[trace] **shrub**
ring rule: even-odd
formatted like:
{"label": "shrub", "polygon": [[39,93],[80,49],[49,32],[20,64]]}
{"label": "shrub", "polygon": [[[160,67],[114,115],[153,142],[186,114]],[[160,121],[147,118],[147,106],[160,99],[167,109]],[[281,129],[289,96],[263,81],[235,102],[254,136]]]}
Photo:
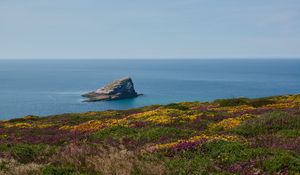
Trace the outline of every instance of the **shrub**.
{"label": "shrub", "polygon": [[160,139],[164,139],[166,140],[182,138],[188,137],[194,135],[196,132],[193,130],[184,129],[180,129],[173,127],[151,127],[153,128],[148,128],[143,131],[139,133],[139,137],[138,139],[142,141],[157,141]]}
{"label": "shrub", "polygon": [[177,103],[173,103],[169,104],[163,107],[166,108],[173,109],[184,110],[188,110],[189,108],[185,106],[181,105],[183,104]]}
{"label": "shrub", "polygon": [[220,105],[222,107],[237,106],[243,105],[247,105],[249,100],[248,98],[235,98],[231,99],[218,99],[213,102],[216,103]]}
{"label": "shrub", "polygon": [[205,156],[210,157],[226,164],[230,164],[234,163],[238,161],[244,161],[256,158],[257,157],[268,154],[268,153],[265,149],[259,148],[251,148],[247,145],[243,143],[237,142],[232,142],[220,140],[218,141],[207,142],[200,147],[201,153]]}
{"label": "shrub", "polygon": [[269,104],[273,104],[277,102],[269,98],[258,98],[254,99],[242,98],[234,98],[232,99],[218,99],[213,102],[216,103],[220,105],[221,107],[238,106],[243,105],[247,105],[255,107],[259,107],[264,106]]}
{"label": "shrub", "polygon": [[0,152],[8,152],[17,160],[22,163],[27,163],[35,161],[39,161],[37,160],[44,158],[42,157],[48,156],[54,153],[56,149],[54,148],[56,147],[51,147],[47,145],[41,144],[29,145],[31,144],[19,144],[13,145],[4,144],[0,145]]}
{"label": "shrub", "polygon": [[48,166],[45,166],[42,170],[43,175],[77,175],[81,174],[82,175],[81,173],[76,172],[76,170],[74,168],[70,167],[59,167],[51,165],[46,165]]}
{"label": "shrub", "polygon": [[190,175],[205,174],[209,174],[215,171],[213,167],[213,161],[196,153],[190,152],[186,152],[183,154],[178,156],[178,154],[167,162],[167,166],[169,170],[169,174],[172,175],[180,174],[184,175]]}
{"label": "shrub", "polygon": [[271,158],[263,162],[263,168],[267,171],[271,173],[279,172],[280,171],[284,169],[286,169],[288,170],[290,174],[299,173],[300,171],[300,157],[298,156],[293,156],[289,154],[286,152],[280,152],[276,154]]}
{"label": "shrub", "polygon": [[261,107],[269,104],[273,104],[277,102],[268,98],[256,98],[258,99],[253,99],[249,100],[249,105],[255,107]]}
{"label": "shrub", "polygon": [[109,138],[118,139],[124,137],[134,137],[138,132],[138,128],[132,128],[124,126],[112,126],[114,127],[106,128],[105,128],[95,133],[91,136],[93,139],[97,139],[104,140]]}
{"label": "shrub", "polygon": [[300,129],[286,129],[278,131],[276,135],[280,136],[280,137],[295,138],[300,137]]}
{"label": "shrub", "polygon": [[38,116],[30,115],[26,116],[25,116],[21,118],[10,119],[9,121],[10,123],[15,122],[21,122],[32,121],[36,121],[42,119]]}
{"label": "shrub", "polygon": [[224,130],[229,130],[237,126],[243,121],[248,120],[252,118],[256,117],[256,116],[248,114],[244,114],[244,115],[238,117],[232,118],[230,118],[224,119],[219,122],[213,123],[208,126],[208,129],[213,131]]}
{"label": "shrub", "polygon": [[104,130],[99,131],[92,135],[92,139],[97,139],[104,140],[110,138],[116,139],[125,138],[130,138],[139,141],[145,142],[154,141],[158,141],[158,140],[163,138],[167,140],[172,138],[173,139],[185,137],[195,134],[195,131],[186,129],[180,129],[173,127],[154,126],[145,128],[133,128],[121,126],[117,126],[109,128],[102,129]]}
{"label": "shrub", "polygon": [[255,136],[261,134],[272,133],[285,129],[296,129],[300,127],[300,116],[298,115],[293,114],[289,114],[285,112],[271,112],[273,113],[264,114],[263,116],[248,120],[241,123],[240,125],[233,129],[233,132],[246,136]]}

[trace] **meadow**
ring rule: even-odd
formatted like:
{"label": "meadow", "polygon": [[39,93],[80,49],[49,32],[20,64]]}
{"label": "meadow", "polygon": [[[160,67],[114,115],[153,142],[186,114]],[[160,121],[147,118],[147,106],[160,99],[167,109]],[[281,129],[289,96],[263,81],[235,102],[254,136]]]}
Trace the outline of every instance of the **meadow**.
{"label": "meadow", "polygon": [[97,174],[110,175],[126,175],[133,174],[158,175],[163,174],[172,175],[179,174],[184,175],[213,174],[227,175],[234,174],[300,174],[300,95],[289,95],[250,99],[246,98],[220,99],[210,102],[183,102],[166,105],[155,105],[125,110],[111,110],[95,112],[61,114],[45,117],[33,116],[31,115],[0,122],[0,174],[19,175],[33,174],[48,175],[93,175]]}

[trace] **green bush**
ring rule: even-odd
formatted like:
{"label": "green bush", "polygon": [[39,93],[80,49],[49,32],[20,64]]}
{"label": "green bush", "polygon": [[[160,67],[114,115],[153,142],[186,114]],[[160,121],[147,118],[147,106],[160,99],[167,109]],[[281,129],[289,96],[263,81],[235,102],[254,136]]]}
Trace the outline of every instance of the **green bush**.
{"label": "green bush", "polygon": [[276,154],[271,158],[263,162],[263,169],[271,173],[279,172],[279,171],[284,169],[287,168],[290,174],[299,173],[300,171],[300,157],[298,156],[293,156],[289,154],[286,152],[280,152]]}
{"label": "green bush", "polygon": [[173,127],[152,127],[150,128],[145,129],[141,132],[140,132],[138,136],[138,140],[147,141],[156,141],[162,138],[163,137],[167,139],[175,139],[184,138],[192,135],[195,134],[195,131],[186,129],[180,129]]}
{"label": "green bush", "polygon": [[276,135],[280,136],[280,137],[295,138],[300,137],[300,128],[298,129],[286,129],[278,131]]}
{"label": "green bush", "polygon": [[249,100],[248,106],[249,105],[255,107],[260,107],[270,104],[272,104],[277,103],[275,101],[268,98],[256,98],[258,99],[253,99]]}
{"label": "green bush", "polygon": [[187,151],[185,152],[178,153],[171,158],[166,160],[166,165],[168,169],[168,173],[166,174],[175,175],[179,174],[182,175],[191,175],[206,174],[210,174],[218,171],[214,169],[214,162],[210,159],[199,154],[198,152]]}
{"label": "green bush", "polygon": [[189,151],[172,152],[168,152],[162,151],[146,155],[146,156],[150,156],[152,160],[156,160],[152,158],[154,157],[159,160],[164,162],[165,166],[167,167],[167,171],[166,174],[169,175],[190,175],[211,174],[227,175],[231,174],[220,169],[216,163],[215,160],[210,157],[206,155],[201,154],[199,151],[191,150],[187,150]]}
{"label": "green bush", "polygon": [[49,166],[45,166],[42,170],[43,175],[78,175],[81,173],[76,172],[76,170],[74,168],[70,167],[58,167],[51,165],[47,165]]}
{"label": "green bush", "polygon": [[124,137],[133,137],[138,134],[138,130],[137,128],[133,128],[122,126],[113,126],[115,127],[107,128],[106,128],[97,132],[92,135],[92,138],[103,140],[110,138],[117,139]]}
{"label": "green bush", "polygon": [[238,161],[244,161],[256,158],[257,157],[268,154],[268,153],[269,152],[262,148],[251,148],[247,145],[243,143],[238,142],[218,141],[214,141],[212,142],[208,142],[204,144],[200,147],[200,150],[204,157],[205,156],[210,157],[213,159],[217,160],[226,164],[230,164],[234,163]]}
{"label": "green bush", "polygon": [[265,114],[263,116],[248,120],[247,120],[243,122],[238,126],[232,130],[234,132],[241,135],[246,136],[255,136],[261,134],[266,134],[266,133],[270,134],[281,130],[290,129],[295,129],[300,128],[300,116],[298,115],[293,114],[289,114],[285,112],[276,111],[271,113]]}
{"label": "green bush", "polygon": [[166,108],[173,109],[184,110],[188,110],[189,108],[185,106],[181,105],[183,104],[176,103],[173,103],[169,104],[163,107]]}
{"label": "green bush", "polygon": [[237,106],[243,105],[247,105],[249,101],[249,99],[247,98],[235,98],[231,99],[218,99],[213,102],[216,103],[220,105],[222,107]]}
{"label": "green bush", "polygon": [[145,142],[152,141],[156,141],[163,137],[167,139],[171,138],[173,139],[185,137],[190,136],[196,132],[192,130],[182,129],[178,129],[174,127],[165,127],[161,126],[157,127],[153,126],[144,128],[134,128],[122,126],[114,126],[116,127],[106,128],[93,134],[91,138],[96,139],[104,140],[110,138],[116,139],[125,138],[129,138],[140,141],[147,141]]}
{"label": "green bush", "polygon": [[29,144],[19,144],[13,145],[5,144],[1,144],[0,147],[0,152],[8,152],[12,154],[15,159],[22,163],[27,163],[31,162],[36,161],[41,157],[49,156],[50,155],[56,152],[56,147],[50,147],[49,145],[41,144],[37,144],[33,145]]}
{"label": "green bush", "polygon": [[272,104],[276,103],[277,102],[269,98],[258,98],[254,99],[242,98],[234,98],[232,99],[218,99],[213,102],[216,103],[220,105],[221,107],[238,106],[243,105],[247,105],[255,107],[260,107],[265,105]]}
{"label": "green bush", "polygon": [[39,116],[31,115],[27,115],[29,116],[26,116],[22,118],[19,118],[11,119],[8,121],[12,123],[17,122],[24,122],[33,121],[37,121],[41,119]]}

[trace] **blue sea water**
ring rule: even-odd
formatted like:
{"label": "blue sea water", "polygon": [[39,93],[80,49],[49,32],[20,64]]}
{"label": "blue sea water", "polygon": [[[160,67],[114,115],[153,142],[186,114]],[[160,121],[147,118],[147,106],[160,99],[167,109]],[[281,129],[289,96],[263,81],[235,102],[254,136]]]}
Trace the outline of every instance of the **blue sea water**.
{"label": "blue sea water", "polygon": [[[184,59],[180,60],[0,60],[0,119],[7,119],[19,117],[30,114],[43,116],[61,113],[65,113],[113,109],[124,109],[137,107],[154,104],[164,104],[182,101],[210,101],[218,98],[247,97],[256,97],[300,93],[300,60],[283,59],[281,60],[272,59],[236,60],[225,59],[215,60],[189,60]],[[124,76],[131,76],[135,84],[136,91],[145,95],[137,98],[114,101],[104,101],[92,103],[82,103],[83,98],[80,95],[85,92],[92,91],[113,80]]]}

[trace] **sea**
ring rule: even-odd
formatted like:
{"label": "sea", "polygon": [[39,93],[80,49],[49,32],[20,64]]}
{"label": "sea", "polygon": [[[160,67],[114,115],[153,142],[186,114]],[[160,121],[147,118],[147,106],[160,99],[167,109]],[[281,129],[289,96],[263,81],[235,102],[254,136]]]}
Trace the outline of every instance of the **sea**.
{"label": "sea", "polygon": [[[135,108],[147,105],[158,104],[166,104],[184,101],[210,101],[221,98],[228,98],[247,97],[251,98],[268,96],[281,95],[300,93],[300,60],[294,59],[97,59],[70,59],[58,60],[54,59],[40,60],[29,59],[23,60],[13,60],[5,59],[0,61],[0,120],[5,120],[30,115],[45,116],[64,113],[71,113],[91,111],[98,111],[112,109],[122,109]],[[129,75],[133,80],[137,92],[145,94],[136,98],[111,101],[104,101],[88,103],[83,101],[84,99],[81,94],[97,89],[113,80],[121,78]]]}

